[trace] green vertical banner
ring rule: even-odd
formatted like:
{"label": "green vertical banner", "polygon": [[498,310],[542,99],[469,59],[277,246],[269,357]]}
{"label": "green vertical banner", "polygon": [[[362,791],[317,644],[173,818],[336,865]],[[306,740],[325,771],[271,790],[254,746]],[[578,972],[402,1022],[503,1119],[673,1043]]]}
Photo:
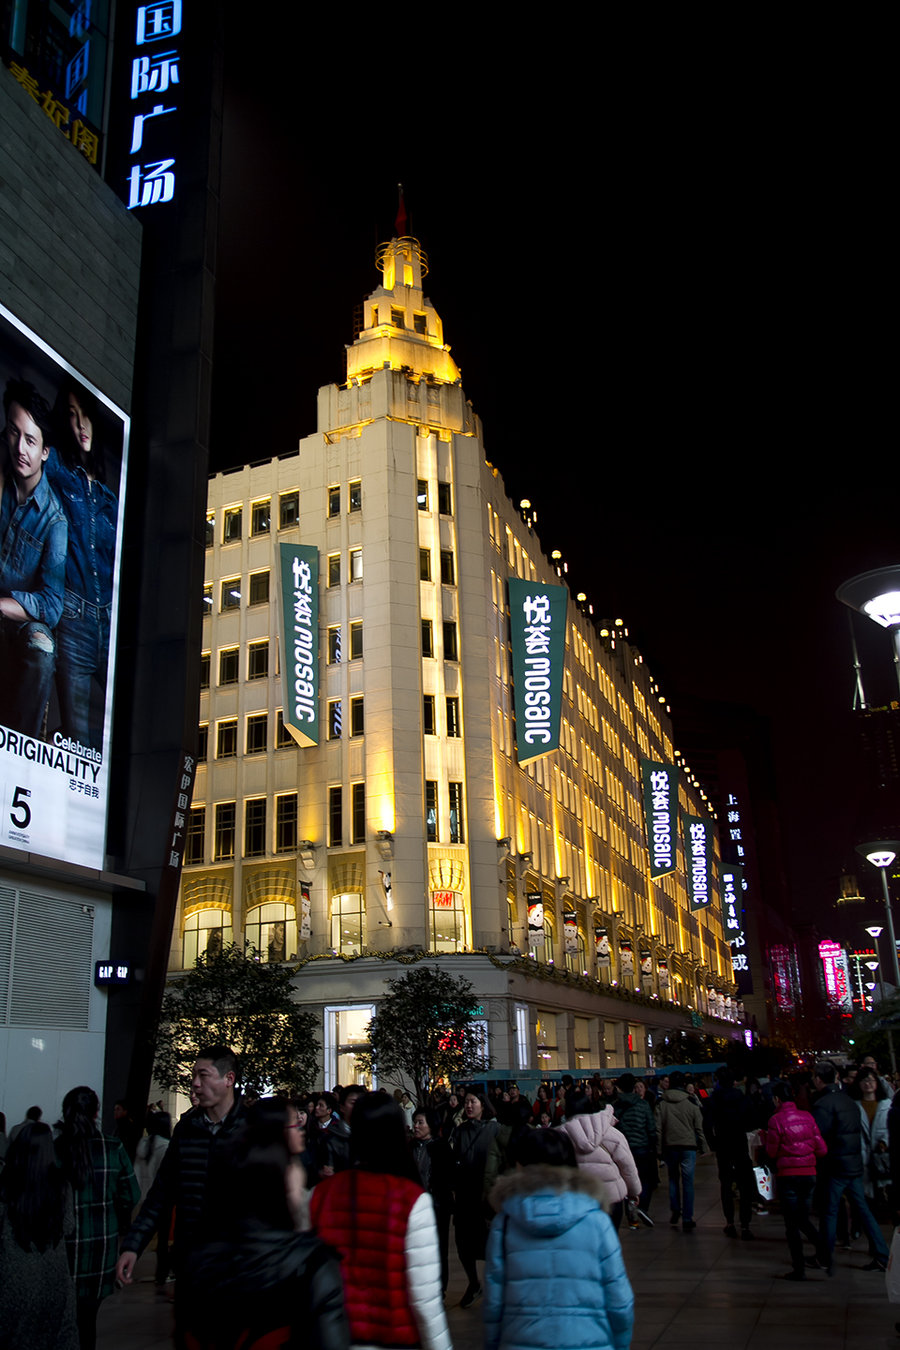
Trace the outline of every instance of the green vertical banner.
{"label": "green vertical banner", "polygon": [[678,766],[640,759],[646,827],[650,859],[650,878],[654,879],[666,875],[677,868],[678,804],[679,770]]}
{"label": "green vertical banner", "polygon": [[279,569],[281,621],[281,675],[284,724],[300,746],[310,746],[319,744],[318,586],[319,556],[315,546],[283,543],[279,545],[280,563]]}
{"label": "green vertical banner", "polygon": [[711,822],[698,817],[684,814],[684,829],[687,881],[691,911],[709,908],[713,893],[713,831]]}
{"label": "green vertical banner", "polygon": [[567,590],[564,586],[546,585],[508,578],[515,698],[517,760],[522,765],[555,750],[559,744],[567,604]]}

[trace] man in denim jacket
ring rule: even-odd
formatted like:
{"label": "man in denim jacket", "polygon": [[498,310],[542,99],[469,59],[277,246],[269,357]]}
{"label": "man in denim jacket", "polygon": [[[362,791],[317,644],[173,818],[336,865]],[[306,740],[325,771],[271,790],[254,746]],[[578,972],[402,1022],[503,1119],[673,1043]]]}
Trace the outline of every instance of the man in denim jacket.
{"label": "man in denim jacket", "polygon": [[56,661],[54,632],[63,608],[68,527],[60,503],[44,476],[43,465],[49,454],[50,408],[29,382],[10,379],[4,393],[3,405],[6,416],[5,452],[0,469],[0,724],[30,736],[40,736]]}

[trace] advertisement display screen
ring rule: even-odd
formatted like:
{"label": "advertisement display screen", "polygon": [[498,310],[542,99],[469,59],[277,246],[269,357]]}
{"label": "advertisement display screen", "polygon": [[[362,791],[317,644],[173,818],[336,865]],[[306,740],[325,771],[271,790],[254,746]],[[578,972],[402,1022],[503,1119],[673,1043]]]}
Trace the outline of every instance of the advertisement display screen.
{"label": "advertisement display screen", "polygon": [[12,848],[94,868],[104,867],[119,583],[129,417],[0,304],[0,387],[3,393],[3,434],[0,438],[0,842]]}

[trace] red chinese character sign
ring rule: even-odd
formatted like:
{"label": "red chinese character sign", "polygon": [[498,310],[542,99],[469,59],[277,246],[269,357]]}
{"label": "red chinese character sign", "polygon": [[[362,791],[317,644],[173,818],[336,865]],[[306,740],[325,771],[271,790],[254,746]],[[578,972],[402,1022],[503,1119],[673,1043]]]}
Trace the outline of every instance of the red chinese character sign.
{"label": "red chinese character sign", "polygon": [[104,868],[121,548],[129,418],[5,308],[0,305],[0,387],[3,391],[4,427],[0,458],[0,843],[9,847],[94,868]]}

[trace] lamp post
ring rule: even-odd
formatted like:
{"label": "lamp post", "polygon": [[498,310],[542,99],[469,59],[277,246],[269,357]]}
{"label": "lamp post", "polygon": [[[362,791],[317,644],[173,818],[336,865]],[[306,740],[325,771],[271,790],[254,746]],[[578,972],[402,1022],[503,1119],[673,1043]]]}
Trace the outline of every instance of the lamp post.
{"label": "lamp post", "polygon": [[856,610],[891,632],[894,651],[895,674],[900,688],[900,564],[858,574],[842,584],[836,591],[836,596],[839,601]]}
{"label": "lamp post", "polygon": [[900,841],[892,840],[877,840],[868,843],[856,845],[856,851],[880,871],[885,908],[894,981],[895,986],[900,992],[900,966],[898,960],[892,911],[886,871],[894,861],[900,851]]}

